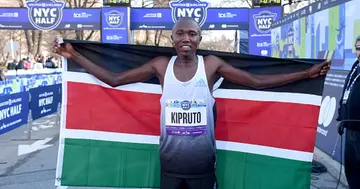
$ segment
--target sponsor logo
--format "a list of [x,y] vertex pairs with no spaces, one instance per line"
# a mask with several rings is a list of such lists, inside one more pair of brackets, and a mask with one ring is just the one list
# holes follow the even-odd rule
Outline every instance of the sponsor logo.
[[205,22],[207,17],[207,13],[208,3],[206,2],[202,2],[199,0],[178,0],[180,1],[171,2],[169,3],[172,10],[172,18],[174,23],[178,21],[181,18],[193,18],[200,26],[201,27]]
[[142,17],[146,18],[162,18],[162,13],[147,13],[147,14]]
[[254,25],[256,29],[259,33],[266,33],[270,32],[272,23],[276,20],[277,16],[277,14],[269,11],[262,11],[258,13],[253,15]]
[[263,56],[267,56],[268,55],[268,51],[266,50],[261,50],[261,55]]
[[92,14],[89,14],[85,12],[81,12],[79,13],[73,13],[73,17],[76,18],[88,18],[92,16]]
[[30,1],[26,2],[26,4],[28,11],[28,17],[30,22],[36,29],[41,30],[52,30],[54,29],[61,23],[63,15],[63,9],[65,6],[65,2],[53,0],[33,0],[35,1]]
[[105,15],[107,24],[111,27],[117,27],[121,25],[123,21],[124,14],[125,13],[121,12],[115,10],[113,10],[104,14]]
[[207,86],[204,80],[202,79],[200,79],[196,84],[195,86],[198,87],[207,87]]
[[0,14],[0,17],[17,18],[19,17],[19,13],[18,12],[14,12],[12,13],[4,13]]
[[227,13],[218,13],[218,17],[221,18],[233,18],[237,16],[238,15],[230,12],[225,12]]
[[319,115],[318,124],[321,125],[326,128],[327,127],[329,126],[333,119],[335,115],[336,107],[337,103],[335,97],[326,96],[323,100],[321,106]]

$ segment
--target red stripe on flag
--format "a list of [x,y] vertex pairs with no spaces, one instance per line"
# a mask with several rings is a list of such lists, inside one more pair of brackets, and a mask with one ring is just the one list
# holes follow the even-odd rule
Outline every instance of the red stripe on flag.
[[[313,152],[315,142],[317,122],[319,107],[317,106],[291,103],[267,102],[232,99],[217,98],[217,115],[216,136],[217,140],[237,142],[304,151]],[[96,85],[68,82],[68,90],[66,128],[70,129],[91,130],[134,134],[155,135],[160,135],[160,124],[160,95],[116,90],[104,88]]]

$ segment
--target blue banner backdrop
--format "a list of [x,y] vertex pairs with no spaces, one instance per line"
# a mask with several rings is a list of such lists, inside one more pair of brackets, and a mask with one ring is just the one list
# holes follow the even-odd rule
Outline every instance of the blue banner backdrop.
[[22,92],[18,93],[8,95],[2,96],[1,95],[0,104],[0,135],[16,128],[27,123],[28,122],[29,102],[29,93],[27,92]]
[[276,7],[260,8],[250,9],[249,14],[249,53],[255,55],[267,56],[271,56],[271,51],[272,47],[271,42],[271,24],[282,17],[282,6]]
[[[62,19],[59,25],[54,30],[100,30],[100,8],[73,8],[75,9],[64,8],[62,15]],[[36,29],[29,20],[28,13],[28,8],[0,8],[0,29],[4,30],[9,29],[9,30],[20,29],[27,29],[31,30]]]
[[33,88],[29,90],[31,98],[30,99],[30,107],[31,111],[32,119],[35,120],[48,115],[52,114],[56,112],[61,98],[59,94],[59,86],[57,85],[52,85],[48,86],[43,86],[35,88]]
[[[205,21],[201,28],[201,29],[206,30],[247,30],[249,27],[248,23],[249,13],[249,9],[245,8],[230,8],[232,9],[224,8],[208,8],[206,15],[201,15]],[[131,8],[131,30],[171,30],[174,24],[174,20],[172,16],[172,9],[168,8]]]
[[109,8],[103,8],[102,11],[102,17],[101,22],[102,20],[101,36],[102,42],[109,43],[126,44],[130,41],[128,40],[129,32],[129,18],[128,20],[129,14],[129,8],[125,7],[113,7]]

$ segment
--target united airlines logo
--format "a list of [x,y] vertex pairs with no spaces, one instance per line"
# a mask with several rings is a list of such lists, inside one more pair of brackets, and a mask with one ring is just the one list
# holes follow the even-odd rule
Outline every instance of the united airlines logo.
[[28,11],[28,17],[30,22],[36,29],[45,31],[48,30],[52,30],[54,29],[61,23],[63,14],[63,9],[65,6],[65,2],[53,0],[33,0],[35,1],[30,1],[26,2],[26,4]]
[[205,22],[207,17],[207,13],[208,3],[206,2],[202,2],[199,0],[178,0],[180,1],[171,2],[169,3],[172,10],[172,18],[174,23],[181,18],[193,18],[200,26],[201,27]]
[[113,10],[104,14],[105,15],[107,24],[112,27],[117,27],[121,25],[123,20],[124,13],[123,12],[115,11],[117,10]]
[[276,20],[277,16],[277,14],[269,11],[262,11],[258,13],[253,15],[254,25],[256,29],[259,33],[267,33],[269,32],[271,28],[271,24]]

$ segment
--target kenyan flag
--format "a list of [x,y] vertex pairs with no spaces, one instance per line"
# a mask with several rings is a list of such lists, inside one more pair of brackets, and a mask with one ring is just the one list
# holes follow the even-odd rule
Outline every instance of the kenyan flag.
[[[124,187],[153,188],[159,187],[160,175],[158,146],[160,130],[160,104],[161,88],[157,79],[152,78],[144,82],[112,88],[98,80],[69,59],[64,67],[62,122],[56,181],[56,185],[69,186]],[[214,92],[217,110],[216,135],[217,143],[217,173],[220,189],[302,189],[310,187],[311,165],[316,135],[317,123],[323,89],[324,77],[314,79],[307,79],[284,86],[263,90],[255,90],[226,81],[218,81],[219,86]],[[76,50],[92,61],[112,71],[122,71],[136,67],[157,56],[163,55],[170,56],[174,55],[173,49],[160,47],[106,44],[91,42],[67,41],[72,43]],[[220,52],[198,51],[202,55],[215,54],[236,67],[255,73],[270,74],[300,71],[321,60],[288,60]]]

